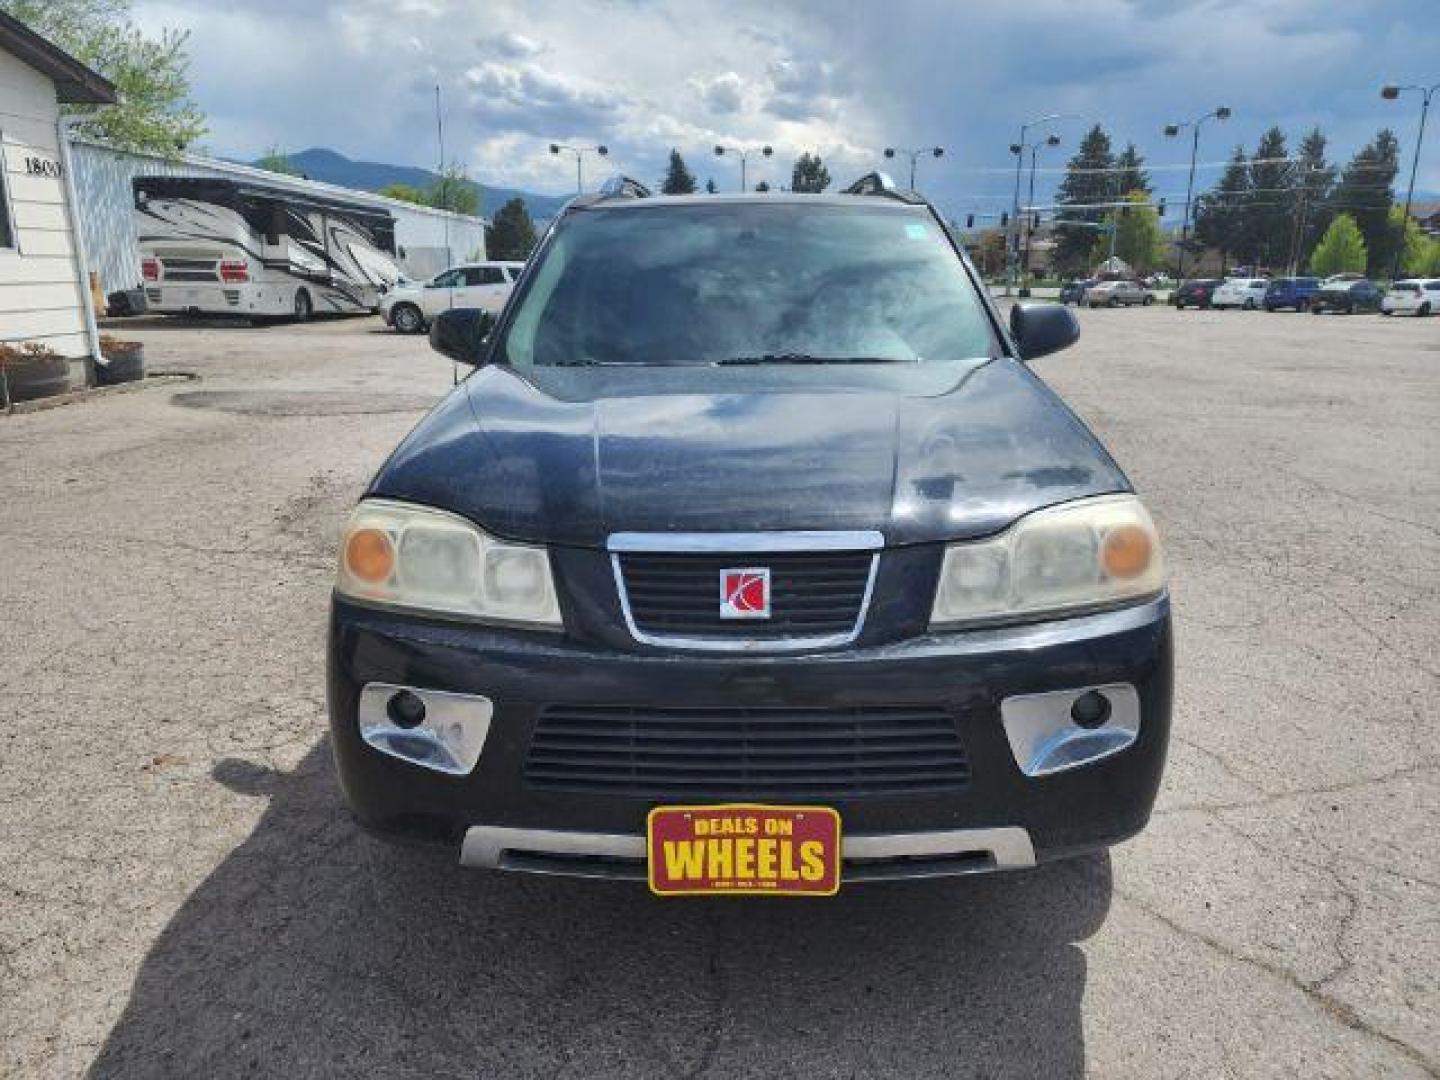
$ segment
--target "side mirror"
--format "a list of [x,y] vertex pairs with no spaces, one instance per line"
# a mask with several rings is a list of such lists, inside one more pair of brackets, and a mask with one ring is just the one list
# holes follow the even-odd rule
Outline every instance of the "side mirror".
[[1017,303],[1012,307],[1010,317],[1011,333],[1019,349],[1021,360],[1028,361],[1067,348],[1080,338],[1080,329],[1077,319],[1067,306],[1045,303]]
[[496,322],[496,316],[487,310],[471,308],[456,308],[439,313],[432,322],[429,338],[432,349],[457,362],[478,367],[483,361],[485,342]]

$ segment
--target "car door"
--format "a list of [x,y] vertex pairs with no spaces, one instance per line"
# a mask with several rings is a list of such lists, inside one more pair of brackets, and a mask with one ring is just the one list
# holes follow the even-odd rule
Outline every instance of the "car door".
[[469,291],[470,302],[467,306],[478,307],[496,313],[502,308],[509,292],[509,282],[502,267],[496,266],[480,266],[472,268],[475,274],[475,283]]
[[455,268],[441,273],[425,285],[421,300],[421,307],[427,320],[432,319],[441,312],[455,306],[456,293],[463,287],[464,273],[463,268]]

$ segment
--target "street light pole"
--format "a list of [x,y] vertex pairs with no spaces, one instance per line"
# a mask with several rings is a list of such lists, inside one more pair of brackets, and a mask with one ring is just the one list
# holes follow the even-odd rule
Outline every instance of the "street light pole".
[[[752,148],[740,149],[717,144],[714,148],[714,152],[717,157],[723,156],[727,153],[733,154],[739,157],[741,165],[741,178],[740,189],[743,194],[748,190],[747,183],[747,169],[748,157],[757,151]],[[767,158],[773,155],[773,148],[767,144],[759,148],[758,153]]]
[[583,193],[583,171],[582,164],[584,153],[593,152],[603,157],[608,155],[608,147],[602,144],[595,146],[571,146],[562,144],[552,143],[549,146],[550,154],[559,156],[564,151],[575,155],[577,178],[577,194]]
[[1401,232],[1392,264],[1391,273],[1392,282],[1399,275],[1400,263],[1404,253],[1405,239],[1409,224],[1413,193],[1429,107],[1433,96],[1440,87],[1439,83],[1429,87],[1386,85],[1381,89],[1381,96],[1386,100],[1396,100],[1402,92],[1412,91],[1422,93],[1422,107],[1419,128],[1414,152],[1401,225]]
[[[1027,206],[1033,208],[1035,197],[1035,182],[1038,153],[1041,148],[1048,147],[1052,148],[1060,145],[1060,139],[1057,135],[1051,134],[1042,142],[1038,142],[1030,145],[1031,155],[1031,164],[1027,202]],[[1028,275],[1030,266],[1031,240],[1035,224],[1031,222],[1025,233],[1025,241],[1024,252],[1021,268],[1022,275]]]
[[910,191],[915,191],[917,161],[920,157],[928,154],[938,159],[944,155],[944,149],[938,146],[918,149],[911,149],[891,147],[884,148],[883,154],[888,159],[892,159],[898,155],[908,156],[910,161],[909,187]]
[[1185,251],[1188,242],[1190,223],[1192,219],[1193,187],[1198,151],[1198,143],[1201,126],[1207,121],[1213,119],[1225,122],[1231,115],[1231,109],[1225,106],[1221,106],[1192,121],[1166,125],[1164,132],[1166,137],[1176,137],[1182,128],[1188,127],[1192,129],[1192,153],[1190,164],[1184,215],[1182,219],[1182,234],[1177,265],[1177,282],[1183,282]]
[[1020,252],[1019,237],[1019,198],[1023,158],[1023,151],[1026,146],[1026,134],[1030,128],[1054,121],[1068,119],[1083,119],[1079,114],[1064,114],[1056,113],[1043,116],[1030,120],[1021,125],[1019,141],[1012,146],[1012,152],[1016,154],[1017,160],[1011,216],[1015,231],[1012,242],[1007,245],[1007,272],[1006,295],[1010,295],[1011,287],[1015,284]]

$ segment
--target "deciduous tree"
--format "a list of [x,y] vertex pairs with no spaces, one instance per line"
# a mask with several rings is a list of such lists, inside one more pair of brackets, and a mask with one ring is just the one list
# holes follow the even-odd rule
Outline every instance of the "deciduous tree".
[[1311,256],[1310,269],[1315,275],[1326,276],[1344,272],[1364,272],[1367,264],[1367,247],[1363,236],[1354,219],[1348,214],[1341,213],[1335,217]]
[[406,202],[423,205],[428,205],[426,194],[420,189],[409,184],[397,182],[386,185],[379,190],[380,195]]
[[479,193],[477,185],[471,180],[466,169],[457,162],[445,167],[426,193],[426,201],[433,207],[475,217],[479,212]]
[[302,175],[301,170],[295,166],[285,151],[276,144],[272,144],[255,164],[260,169],[278,174],[298,177]]
[[120,101],[115,106],[65,105],[65,114],[77,117],[76,128],[83,134],[128,149],[146,150],[172,156],[197,141],[206,131],[203,113],[190,98],[186,33],[164,29],[154,36],[141,31],[130,18],[131,0],[0,0],[1,8],[115,83]]

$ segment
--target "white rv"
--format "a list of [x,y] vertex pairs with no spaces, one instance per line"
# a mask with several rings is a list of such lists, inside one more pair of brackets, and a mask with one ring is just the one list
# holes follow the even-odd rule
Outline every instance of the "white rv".
[[136,177],[133,182],[137,230],[147,309],[161,314],[232,314],[255,318],[286,317],[302,322],[314,313],[374,312],[383,294],[403,276],[395,261],[394,222],[390,213],[364,204],[307,195],[264,183],[206,178]]

